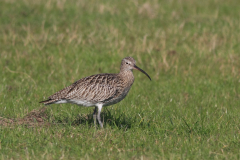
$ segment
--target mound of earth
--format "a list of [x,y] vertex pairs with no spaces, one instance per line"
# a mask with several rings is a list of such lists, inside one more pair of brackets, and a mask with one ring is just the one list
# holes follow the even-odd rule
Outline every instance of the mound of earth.
[[38,110],[34,110],[32,111],[22,118],[16,118],[18,119],[10,118],[6,118],[0,117],[0,126],[6,126],[21,125],[25,125],[29,127],[31,127],[47,125],[47,126],[51,124],[48,122],[47,121],[48,117],[46,113],[46,107],[44,107]]

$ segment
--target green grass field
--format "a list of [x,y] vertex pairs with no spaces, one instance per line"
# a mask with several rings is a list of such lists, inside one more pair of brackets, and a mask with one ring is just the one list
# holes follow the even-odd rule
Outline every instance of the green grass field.
[[[240,1],[236,0],[192,0],[164,0],[142,1],[130,0],[126,1],[60,0],[0,0],[0,118],[0,159],[145,159],[240,159],[240,14],[239,9]],[[49,125],[38,125],[36,119],[31,126],[25,123],[8,125],[3,123],[3,119],[12,119],[16,122],[27,115],[33,110],[37,111],[44,106],[38,103],[59,90],[84,77],[99,73],[115,73],[119,72],[121,60],[129,56],[135,58],[138,66],[147,72],[151,76],[152,82],[142,72],[134,71],[135,81],[127,97],[119,103],[103,109],[102,116],[104,123],[104,129],[94,128],[92,114],[94,108],[86,108],[71,104],[46,106],[44,122]]]

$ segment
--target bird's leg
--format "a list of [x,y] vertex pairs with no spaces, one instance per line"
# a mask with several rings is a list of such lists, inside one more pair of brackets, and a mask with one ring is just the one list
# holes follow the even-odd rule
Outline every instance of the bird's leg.
[[99,123],[100,127],[103,128],[103,124],[101,120],[100,113],[101,115],[101,111],[103,104],[97,104],[98,110],[97,118]]
[[96,126],[96,122],[97,114],[96,116],[97,112],[97,107],[95,107],[93,114],[94,126]]

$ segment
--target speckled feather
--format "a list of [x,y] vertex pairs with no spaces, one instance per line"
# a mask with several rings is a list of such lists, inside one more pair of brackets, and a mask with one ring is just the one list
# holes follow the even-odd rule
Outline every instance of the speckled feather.
[[96,74],[98,75],[93,75],[79,80],[74,83],[71,85],[57,92],[49,97],[47,101],[42,101],[46,104],[51,104],[62,99],[72,99],[84,101],[87,101],[94,104],[97,103],[101,102],[107,105],[103,105],[105,106],[109,105],[120,97],[121,93],[124,93],[124,90],[128,92],[134,80],[134,77],[132,77],[132,81],[127,83],[120,75],[116,74]]

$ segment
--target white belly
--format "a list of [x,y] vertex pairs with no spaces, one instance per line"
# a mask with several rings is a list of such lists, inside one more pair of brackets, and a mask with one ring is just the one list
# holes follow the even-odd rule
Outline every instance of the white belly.
[[61,100],[56,102],[55,104],[69,103],[76,104],[82,106],[88,107],[93,106],[95,106],[95,103],[91,103],[86,101],[77,100],[74,99],[70,100]]

